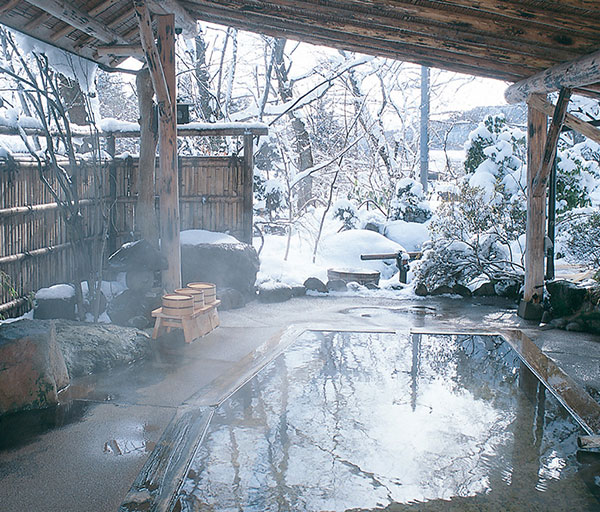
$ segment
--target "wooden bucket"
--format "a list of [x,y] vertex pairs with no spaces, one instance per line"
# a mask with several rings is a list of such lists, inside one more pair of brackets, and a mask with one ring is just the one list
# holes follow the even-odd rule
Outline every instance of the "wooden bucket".
[[192,296],[194,309],[202,308],[205,304],[204,297],[204,291],[200,289],[188,288],[175,289],[175,293],[179,295],[185,295]]
[[194,300],[191,295],[171,294],[167,294],[162,297],[162,313],[169,316],[176,317],[183,317],[192,315],[194,311]]
[[211,283],[195,282],[197,283],[189,283],[186,287],[197,290],[202,290],[204,294],[204,303],[207,305],[215,301],[216,299],[216,285]]

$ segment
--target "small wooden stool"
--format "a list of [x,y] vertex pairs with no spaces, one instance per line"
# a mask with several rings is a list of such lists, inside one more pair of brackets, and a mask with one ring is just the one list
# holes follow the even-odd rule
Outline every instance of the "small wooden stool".
[[190,343],[195,339],[205,335],[212,331],[219,325],[219,321],[217,307],[220,303],[219,299],[212,303],[199,308],[195,308],[192,314],[184,316],[173,316],[163,313],[163,308],[161,307],[152,311],[152,316],[156,318],[155,324],[152,337],[154,339],[161,335],[164,328],[168,333],[173,328],[179,328],[183,330],[185,342]]

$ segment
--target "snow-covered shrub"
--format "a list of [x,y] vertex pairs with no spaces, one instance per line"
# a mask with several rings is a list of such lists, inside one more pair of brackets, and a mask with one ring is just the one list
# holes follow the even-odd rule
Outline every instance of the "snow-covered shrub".
[[425,285],[430,291],[443,285],[452,287],[457,284],[469,287],[473,281],[484,279],[491,282],[509,279],[517,281],[521,279],[522,267],[520,263],[514,261],[517,255],[513,254],[513,248],[524,229],[525,220],[517,203],[511,205],[499,192],[494,193],[499,196],[496,202],[490,200],[485,190],[470,185],[466,180],[461,186],[459,194],[441,203],[436,215],[430,223],[431,241],[426,243],[423,257],[415,270],[416,283]]
[[432,214],[430,207],[425,197],[422,186],[420,183],[410,178],[404,178],[398,182],[395,194],[390,204],[390,220],[403,220],[409,222],[417,222],[421,223],[425,222],[431,218]]
[[591,267],[600,268],[600,212],[594,211],[590,209],[584,209],[580,210],[575,210],[568,218],[563,221],[558,237],[558,255],[563,256],[569,261],[587,265]]
[[415,269],[417,283],[425,285],[430,292],[443,285],[451,287],[458,285],[470,287],[471,283],[483,280],[493,282],[500,281],[509,277],[517,279],[517,274],[507,271],[511,268],[506,263],[508,256],[507,248],[500,243],[494,234],[476,235],[465,242],[457,240],[452,241],[448,239],[438,238],[426,243],[426,248]]
[[342,221],[344,229],[355,229],[359,221],[357,214],[356,204],[349,200],[341,199],[336,201],[332,207],[332,217]]
[[285,207],[286,205],[284,186],[280,180],[274,179],[270,179],[264,182],[265,191],[264,193],[266,209],[271,212],[275,212]]

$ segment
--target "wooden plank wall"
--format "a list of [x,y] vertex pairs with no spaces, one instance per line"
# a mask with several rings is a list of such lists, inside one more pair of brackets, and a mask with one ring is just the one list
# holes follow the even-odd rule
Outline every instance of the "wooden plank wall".
[[[241,158],[233,157],[184,157],[179,159],[180,211],[181,230],[194,229],[204,229],[212,231],[227,232],[240,240],[244,237],[243,212],[243,162]],[[130,158],[123,160],[116,160],[115,176],[116,180],[116,203],[113,216],[113,224],[116,235],[115,246],[119,247],[122,243],[136,239],[137,233],[134,216],[136,199],[133,195],[138,168],[138,158]]]
[[[40,181],[36,165],[29,161],[20,161],[13,171],[0,162],[0,271],[9,276],[10,287],[3,278],[0,290],[0,316],[18,316],[29,309],[23,301],[14,301],[43,287],[72,280],[74,264],[72,250],[69,244],[65,225],[49,191]],[[204,229],[229,233],[239,239],[244,239],[243,208],[243,160],[237,157],[184,157],[179,159],[181,229]],[[138,166],[138,158],[117,159],[103,168],[103,181],[113,186],[105,186],[106,200],[113,204],[109,234],[110,239],[107,249],[109,254],[123,243],[137,238],[134,218],[136,198],[134,192]],[[101,209],[91,201],[93,194],[91,174],[83,167],[79,174],[79,191],[84,203],[82,210],[86,226],[86,233],[91,241],[98,241],[102,231]],[[10,211],[15,207],[31,207],[25,212]]]

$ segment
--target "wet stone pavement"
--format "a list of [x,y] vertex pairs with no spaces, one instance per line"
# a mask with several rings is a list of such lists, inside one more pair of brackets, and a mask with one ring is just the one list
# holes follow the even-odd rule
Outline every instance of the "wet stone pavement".
[[[227,417],[251,419],[245,405],[237,413],[233,403],[252,403],[258,380],[252,379],[258,369],[281,366],[281,358],[303,358],[295,338],[308,328],[322,332],[323,339],[334,340],[326,331],[349,330],[378,332],[381,339],[418,328],[457,332],[468,331],[494,332],[507,327],[519,327],[581,385],[593,392],[600,387],[600,346],[596,337],[561,331],[540,331],[516,317],[514,304],[492,300],[461,300],[442,298],[414,301],[352,297],[306,297],[279,304],[252,303],[243,309],[221,313],[221,328],[187,346],[176,336],[154,343],[152,358],[117,371],[76,380],[63,396],[64,403],[56,409],[13,416],[0,421],[0,510],[91,511],[116,510],[133,495],[129,488],[142,477],[148,462],[159,453],[165,456],[174,445],[164,441],[179,418],[196,411],[209,411],[213,417],[206,440],[218,437],[219,428],[227,429]],[[194,499],[207,495],[191,493],[191,488],[211,488],[201,469],[206,459],[231,465],[232,453],[222,454],[208,442],[199,444],[190,472],[165,470],[155,489],[138,496],[139,500],[160,498],[165,507],[176,502],[175,487],[184,479],[180,504],[194,511]],[[389,478],[368,503],[348,502],[343,507],[371,508],[404,500],[403,496],[418,500],[436,494],[429,491],[394,490],[394,475],[405,475],[410,466],[397,469],[392,464],[382,472]],[[346,415],[370,414],[373,408],[407,408],[430,419],[430,411],[420,399],[402,404],[376,403],[358,413],[359,405],[378,393],[363,391],[357,396],[349,395],[357,407]],[[390,374],[382,385],[395,386],[400,376],[408,383],[412,357],[398,347],[393,354],[378,350],[377,364],[398,364],[396,382]],[[338,479],[360,474],[334,457],[329,446],[326,462],[339,470]],[[288,459],[298,473],[305,463],[322,463],[323,451],[307,450],[307,459]],[[567,427],[565,444],[560,446],[560,460],[571,461],[573,433]],[[507,466],[500,462],[485,462],[494,468],[494,478],[504,479]],[[333,377],[319,395],[321,400],[329,399],[338,384]],[[269,424],[284,421],[276,411],[263,407],[262,418],[269,418]],[[290,393],[287,399],[297,413],[304,410],[301,398]],[[336,423],[332,411],[326,407],[321,423],[327,427]],[[257,475],[270,473],[268,456],[256,467]],[[200,439],[195,439],[180,449],[192,456]],[[554,492],[560,493],[563,480],[546,478]],[[285,439],[279,443],[276,467],[281,468]],[[349,433],[342,429],[333,439],[340,447]],[[441,450],[435,455],[441,464],[448,464],[450,455]],[[450,498],[449,485],[441,485],[437,497]],[[434,383],[432,366],[422,386],[426,389]],[[457,431],[460,446],[471,446],[461,435],[474,436]],[[372,480],[357,477],[363,487],[373,488]],[[479,443],[489,451],[496,445],[488,439]],[[328,497],[316,504],[327,508],[334,498]],[[355,355],[356,363],[370,355],[368,351]],[[464,489],[474,489],[483,482],[470,482]],[[247,480],[237,480],[240,490],[249,484]],[[325,430],[319,434],[325,443],[330,432]],[[277,379],[268,385],[281,392]],[[411,440],[422,451],[428,445]],[[233,441],[230,436],[224,446],[231,450]],[[413,477],[425,478],[422,467]],[[258,379],[266,379],[272,374],[260,372]],[[508,460],[509,446],[506,453],[496,460]],[[467,490],[452,502],[473,493]],[[236,470],[221,468],[227,476]],[[529,466],[528,482],[532,482],[532,470]],[[249,466],[237,462],[247,473]],[[442,435],[433,428],[431,436]],[[368,449],[361,456],[373,456]],[[497,445],[504,434],[498,433]],[[351,420],[348,415],[338,421]]]

